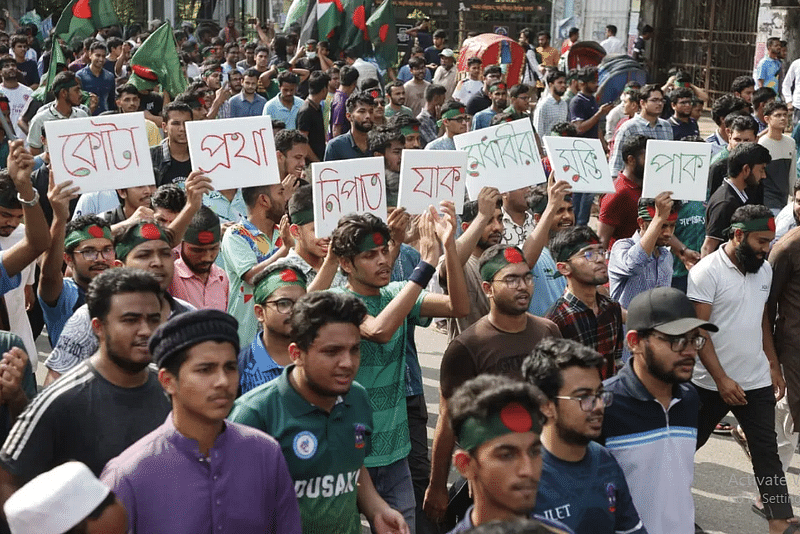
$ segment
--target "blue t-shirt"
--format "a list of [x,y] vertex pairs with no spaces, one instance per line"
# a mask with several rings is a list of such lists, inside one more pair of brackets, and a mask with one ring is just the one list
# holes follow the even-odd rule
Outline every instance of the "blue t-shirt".
[[240,378],[240,394],[244,394],[253,389],[278,377],[282,372],[284,368],[275,362],[265,349],[262,337],[263,330],[259,330],[251,344],[241,349],[238,358],[238,363]]
[[547,519],[560,521],[576,532],[591,532],[595,534],[612,534],[617,531],[633,534],[642,534],[646,531],[633,504],[628,486],[623,473],[615,458],[603,446],[590,441],[584,458],[578,462],[568,462],[557,458],[543,448],[542,452],[543,464],[534,513]]
[[85,300],[85,293],[75,282],[72,278],[63,278],[62,290],[56,303],[52,307],[45,303],[40,296],[38,298],[43,314],[51,345],[55,347],[66,323],[73,314],[75,310],[84,304]]
[[566,279],[558,271],[554,260],[548,248],[544,247],[537,261],[532,270],[534,278],[534,284],[532,296],[528,311],[532,314],[543,318],[547,312],[552,306],[563,294],[567,284]]
[[97,116],[101,113],[109,110],[109,98],[113,98],[113,93],[115,89],[115,75],[104,69],[101,69],[100,76],[95,76],[88,65],[77,72],[76,75],[81,81],[81,87],[84,91],[95,94],[98,98],[98,104],[93,115]]
[[[596,114],[599,109],[599,105],[596,99],[585,95],[581,92],[569,101],[569,118],[570,122],[577,121],[585,121],[590,119]],[[598,122],[594,126],[580,136],[585,138],[598,139]]]
[[[541,516],[535,514],[531,514],[531,518],[548,527],[550,531],[558,533],[569,534],[573,534],[573,531],[566,525],[557,521],[547,519]],[[471,520],[471,514],[475,505],[471,505],[467,510],[464,516],[448,534],[457,534],[469,531],[474,528],[475,528]]]

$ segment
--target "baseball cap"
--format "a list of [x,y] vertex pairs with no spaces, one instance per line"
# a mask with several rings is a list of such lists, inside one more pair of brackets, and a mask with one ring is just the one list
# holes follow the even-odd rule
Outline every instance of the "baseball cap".
[[448,57],[450,58],[454,57],[454,53],[452,49],[448,48],[444,48],[444,49],[440,51],[439,55],[444,57]]
[[686,295],[678,289],[667,287],[661,287],[646,291],[636,296],[631,302],[628,308],[627,330],[643,331],[653,329],[668,335],[682,335],[696,328],[700,328],[712,332],[718,332],[718,327],[711,323],[698,319],[693,305]]

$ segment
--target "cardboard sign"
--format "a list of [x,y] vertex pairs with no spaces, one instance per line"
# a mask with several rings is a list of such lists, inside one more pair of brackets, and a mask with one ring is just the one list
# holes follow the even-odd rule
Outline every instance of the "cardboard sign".
[[711,146],[707,143],[654,140],[648,140],[646,150],[642,197],[647,198],[653,198],[663,191],[672,191],[672,199],[677,200],[690,200],[705,201],[706,197],[711,155]]
[[189,121],[185,124],[192,169],[201,171],[210,178],[215,189],[220,190],[281,183],[270,116],[258,116],[216,120]]
[[467,178],[466,185],[470,199],[475,200],[483,186],[496,187],[502,193],[545,182],[545,176],[530,120],[525,118],[518,120],[454,136],[455,148],[467,152]]
[[311,165],[312,177],[314,219],[315,225],[315,233],[317,237],[328,237],[337,226],[340,218],[345,215],[353,213],[371,213],[385,221],[387,220],[386,192],[383,157],[362,158],[315,163]]
[[467,156],[465,151],[403,150],[399,184],[398,206],[404,207],[409,214],[422,214],[432,204],[438,211],[440,201],[447,200],[454,202],[456,213],[462,213],[464,200]]
[[549,157],[550,163],[555,175],[555,179],[570,182],[573,193],[603,193],[615,191],[614,184],[602,145],[599,139],[592,139],[569,137],[546,136],[542,139]]
[[47,121],[44,125],[55,182],[60,183],[71,179],[83,194],[91,192],[155,184],[143,113],[126,113],[97,117]]

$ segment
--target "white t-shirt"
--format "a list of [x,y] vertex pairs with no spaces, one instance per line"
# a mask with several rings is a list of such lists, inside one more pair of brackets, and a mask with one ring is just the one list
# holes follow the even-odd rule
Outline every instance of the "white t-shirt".
[[[709,321],[719,327],[719,332],[709,334],[721,366],[729,377],[735,381],[746,391],[771,386],[769,363],[762,344],[762,318],[772,282],[772,268],[766,260],[757,273],[744,275],[732,262],[724,250],[724,244],[718,250],[702,259],[689,271],[687,295],[691,300],[713,305]],[[692,382],[699,387],[716,391],[717,387],[712,377],[698,358],[694,370]]]
[[10,105],[12,126],[18,138],[25,139],[26,135],[17,124],[18,119],[22,114],[28,102],[33,91],[25,85],[20,84],[14,89],[10,89],[0,84],[0,91],[9,99]]
[[453,94],[453,98],[465,104],[469,102],[470,98],[475,94],[479,93],[483,86],[483,81],[477,80],[465,79],[462,83],[460,87],[457,88]]
[[[25,286],[35,284],[35,263],[31,263],[21,271],[21,282],[19,286],[3,295],[7,310],[11,331],[19,336],[23,342],[34,372],[36,371],[38,362],[38,354],[30,323],[25,308]],[[24,238],[25,232],[24,224],[20,224],[8,237],[0,237],[0,247],[4,250],[8,250]]]

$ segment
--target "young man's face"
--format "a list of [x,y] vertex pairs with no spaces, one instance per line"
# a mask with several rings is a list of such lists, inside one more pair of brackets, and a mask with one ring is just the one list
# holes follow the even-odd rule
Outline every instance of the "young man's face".
[[399,141],[392,141],[383,155],[385,168],[390,171],[396,172],[400,172],[402,156],[402,152],[404,148],[404,144]]
[[25,43],[19,43],[19,42],[14,45],[13,50],[15,55],[17,59],[24,58],[25,55],[28,49],[28,45]]
[[354,110],[346,114],[348,119],[352,124],[353,128],[363,133],[369,132],[373,126],[372,116],[373,114],[373,106],[364,103],[358,102]]
[[304,385],[318,395],[331,398],[335,398],[348,393],[360,365],[360,353],[361,341],[359,327],[350,323],[328,323],[318,330],[316,337],[306,351],[302,350],[295,344],[290,345],[290,353],[297,367],[302,369]]
[[740,97],[748,103],[752,105],[752,100],[755,89],[755,86],[750,86],[743,89],[738,95]]
[[206,75],[205,78],[206,83],[209,88],[210,89],[215,91],[221,87],[221,72],[215,71]]
[[[585,247],[575,254],[564,263],[569,266],[570,276],[576,281],[582,284],[596,286],[608,283],[608,275],[606,254],[601,245],[597,244]],[[587,253],[594,256],[591,260],[586,257]]]
[[221,342],[210,340],[195,345],[186,350],[186,359],[180,367],[177,378],[164,368],[159,371],[159,378],[166,391],[172,398],[173,406],[194,420],[209,423],[221,422],[229,413],[234,403],[239,384],[238,362],[235,347],[229,342]]
[[95,238],[81,241],[72,253],[64,255],[65,261],[72,269],[75,279],[83,284],[87,285],[96,276],[113,266],[116,257],[114,248],[112,243],[109,239],[103,238]]
[[187,143],[185,123],[193,119],[192,114],[182,111],[173,111],[169,113],[166,123],[166,131],[167,137],[171,143],[185,144]]
[[[255,305],[255,314],[262,328],[269,333],[275,334],[282,337],[288,337],[291,331],[291,318],[293,305],[299,298],[306,294],[306,290],[302,286],[294,285],[287,285],[278,288],[273,293],[269,295],[265,303]],[[288,305],[289,311],[285,313],[279,311]]]
[[328,86],[329,93],[334,93],[338,89],[340,82],[340,73],[336,72],[330,74],[330,80]]
[[246,95],[252,95],[256,93],[258,82],[258,78],[254,77],[244,76],[242,83],[242,89]]
[[[667,221],[661,225],[661,230],[655,244],[660,247],[664,247],[668,246],[674,233],[676,221]],[[647,230],[652,221],[645,221],[640,218],[639,219],[640,232],[642,236]]]
[[[681,336],[670,336],[655,330],[646,338],[630,337],[629,341],[636,339],[637,343],[632,348],[634,358],[640,359],[649,374],[662,382],[672,384],[685,383],[691,379],[698,352],[692,340],[701,335],[699,329],[695,329]],[[688,341],[682,351],[672,351],[672,338],[686,337]]]
[[239,53],[239,47],[230,47],[226,54],[226,60],[229,64],[233,65],[238,61]]
[[492,101],[493,106],[497,109],[505,109],[508,104],[508,95],[506,89],[498,89],[489,95]]
[[3,63],[1,72],[3,80],[16,80],[18,75],[17,67],[16,62],[12,60],[8,60]]
[[445,41],[443,37],[434,37],[433,40],[434,46],[437,48],[441,48],[445,45],[444,44]]
[[782,132],[786,129],[788,118],[788,112],[783,109],[775,109],[770,115],[766,117],[766,121],[768,126]]
[[165,228],[167,227],[174,221],[178,214],[178,212],[173,211],[164,207],[156,206],[152,207],[154,214],[154,218],[157,223],[161,226]]
[[125,267],[142,269],[151,273],[158,281],[162,289],[166,290],[172,282],[174,270],[174,261],[172,253],[172,249],[167,242],[159,240],[149,240],[134,247],[129,253],[124,262]]
[[108,314],[104,319],[94,318],[92,322],[93,329],[109,357],[115,365],[130,372],[141,372],[151,363],[152,357],[148,347],[148,341],[153,332],[162,323],[162,301],[158,296],[150,292],[137,292],[135,293],[120,293],[112,295]]
[[156,188],[153,184],[148,186],[140,186],[117,190],[118,194],[124,199],[125,204],[132,209],[143,207],[149,208],[152,195],[155,193]]
[[120,97],[116,99],[117,106],[122,113],[130,113],[138,111],[140,103],[140,99],[138,95],[134,94],[127,93],[123,93]]
[[492,218],[485,227],[477,245],[480,249],[485,250],[494,245],[501,243],[503,237],[504,227],[502,218],[504,217],[501,209],[497,208]]
[[395,87],[390,87],[388,96],[392,105],[397,106],[401,106],[405,104],[405,90],[403,86],[393,86]]
[[468,129],[468,118],[466,115],[462,115],[449,119],[445,119],[443,122],[448,135],[453,136],[465,133]]
[[240,92],[242,88],[243,84],[243,76],[240,72],[236,71],[231,71],[228,78],[231,91],[235,94]]
[[501,74],[493,72],[488,74],[484,78],[484,86],[487,92],[490,87],[496,83],[501,80]]
[[[644,105],[644,110],[648,115],[652,116],[654,115],[659,116],[663,110],[664,104],[664,99],[663,94],[659,91],[654,91],[649,94],[649,96],[643,101]],[[640,101],[640,105],[643,103]]]
[[692,99],[689,97],[681,97],[676,101],[672,103],[672,106],[676,116],[682,119],[687,119],[691,116],[692,106]]
[[550,86],[551,92],[556,96],[560,97],[564,95],[567,89],[566,78],[564,77],[558,77]]
[[420,134],[418,133],[405,134],[405,144],[404,149],[417,149],[421,148]]
[[747,185],[754,186],[758,185],[762,180],[766,178],[766,164],[756,164],[751,168],[750,173],[745,180]]
[[631,117],[639,111],[639,103],[637,99],[632,98],[630,93],[625,93],[622,100],[623,102],[623,112],[626,116]]
[[423,66],[415,66],[410,68],[411,72],[413,76],[416,81],[424,81],[426,68],[423,64]]
[[549,39],[546,37],[548,36],[540,35],[537,38],[538,46],[544,48],[549,46]]
[[385,110],[384,105],[381,99],[376,99],[376,104],[373,108],[372,116],[372,120],[373,124],[384,124],[385,120]]
[[313,221],[302,225],[293,224],[290,228],[292,235],[295,239],[296,243],[300,245],[305,252],[319,259],[324,259],[327,254],[330,241],[330,238],[318,238],[315,234],[315,225]]
[[290,174],[299,175],[301,174],[305,168],[305,157],[308,152],[309,145],[305,143],[295,143],[284,155],[282,152],[278,152],[278,159],[283,162],[283,177]]
[[587,81],[581,82],[580,86],[582,91],[589,94],[594,94],[598,88],[598,84],[596,76],[594,79]]
[[468,72],[470,79],[474,80],[478,80],[480,76],[482,64],[480,63],[474,63],[468,66]]
[[562,441],[571,445],[586,446],[590,441],[599,437],[601,433],[605,406],[600,398],[595,398],[593,408],[588,411],[584,411],[581,406],[582,402],[575,399],[579,397],[600,395],[603,390],[600,374],[598,368],[583,368],[576,366],[560,370],[563,384],[558,393],[559,397],[574,397],[570,399],[559,398],[552,401],[553,417],[549,419],[548,423],[553,425],[558,438]]
[[256,67],[260,69],[266,69],[268,63],[269,57],[268,52],[260,51],[255,57]]
[[7,237],[22,223],[23,215],[23,209],[8,208],[0,206],[0,236]]
[[520,316],[528,311],[533,290],[533,278],[531,272],[526,263],[522,262],[508,265],[496,273],[491,281],[482,282],[483,289],[499,312],[506,315],[515,316]]
[[220,251],[220,242],[204,245],[198,245],[186,242],[182,242],[181,247],[181,257],[192,272],[199,275],[205,274],[209,273]]
[[572,202],[564,202],[558,209],[552,225],[549,231],[553,232],[574,226],[575,222],[575,218],[573,206]]
[[372,288],[380,288],[385,286],[390,282],[392,269],[391,257],[388,244],[357,254],[354,258],[340,258],[340,264],[348,275],[348,277],[353,279],[360,283]]
[[103,68],[106,58],[106,51],[100,48],[97,48],[90,53],[90,61],[91,65],[94,69]]
[[282,83],[280,86],[281,101],[285,103],[293,103],[297,88],[297,84],[289,83]]
[[728,130],[728,134],[730,149],[731,150],[740,144],[746,142],[756,142],[756,133],[752,130]]

